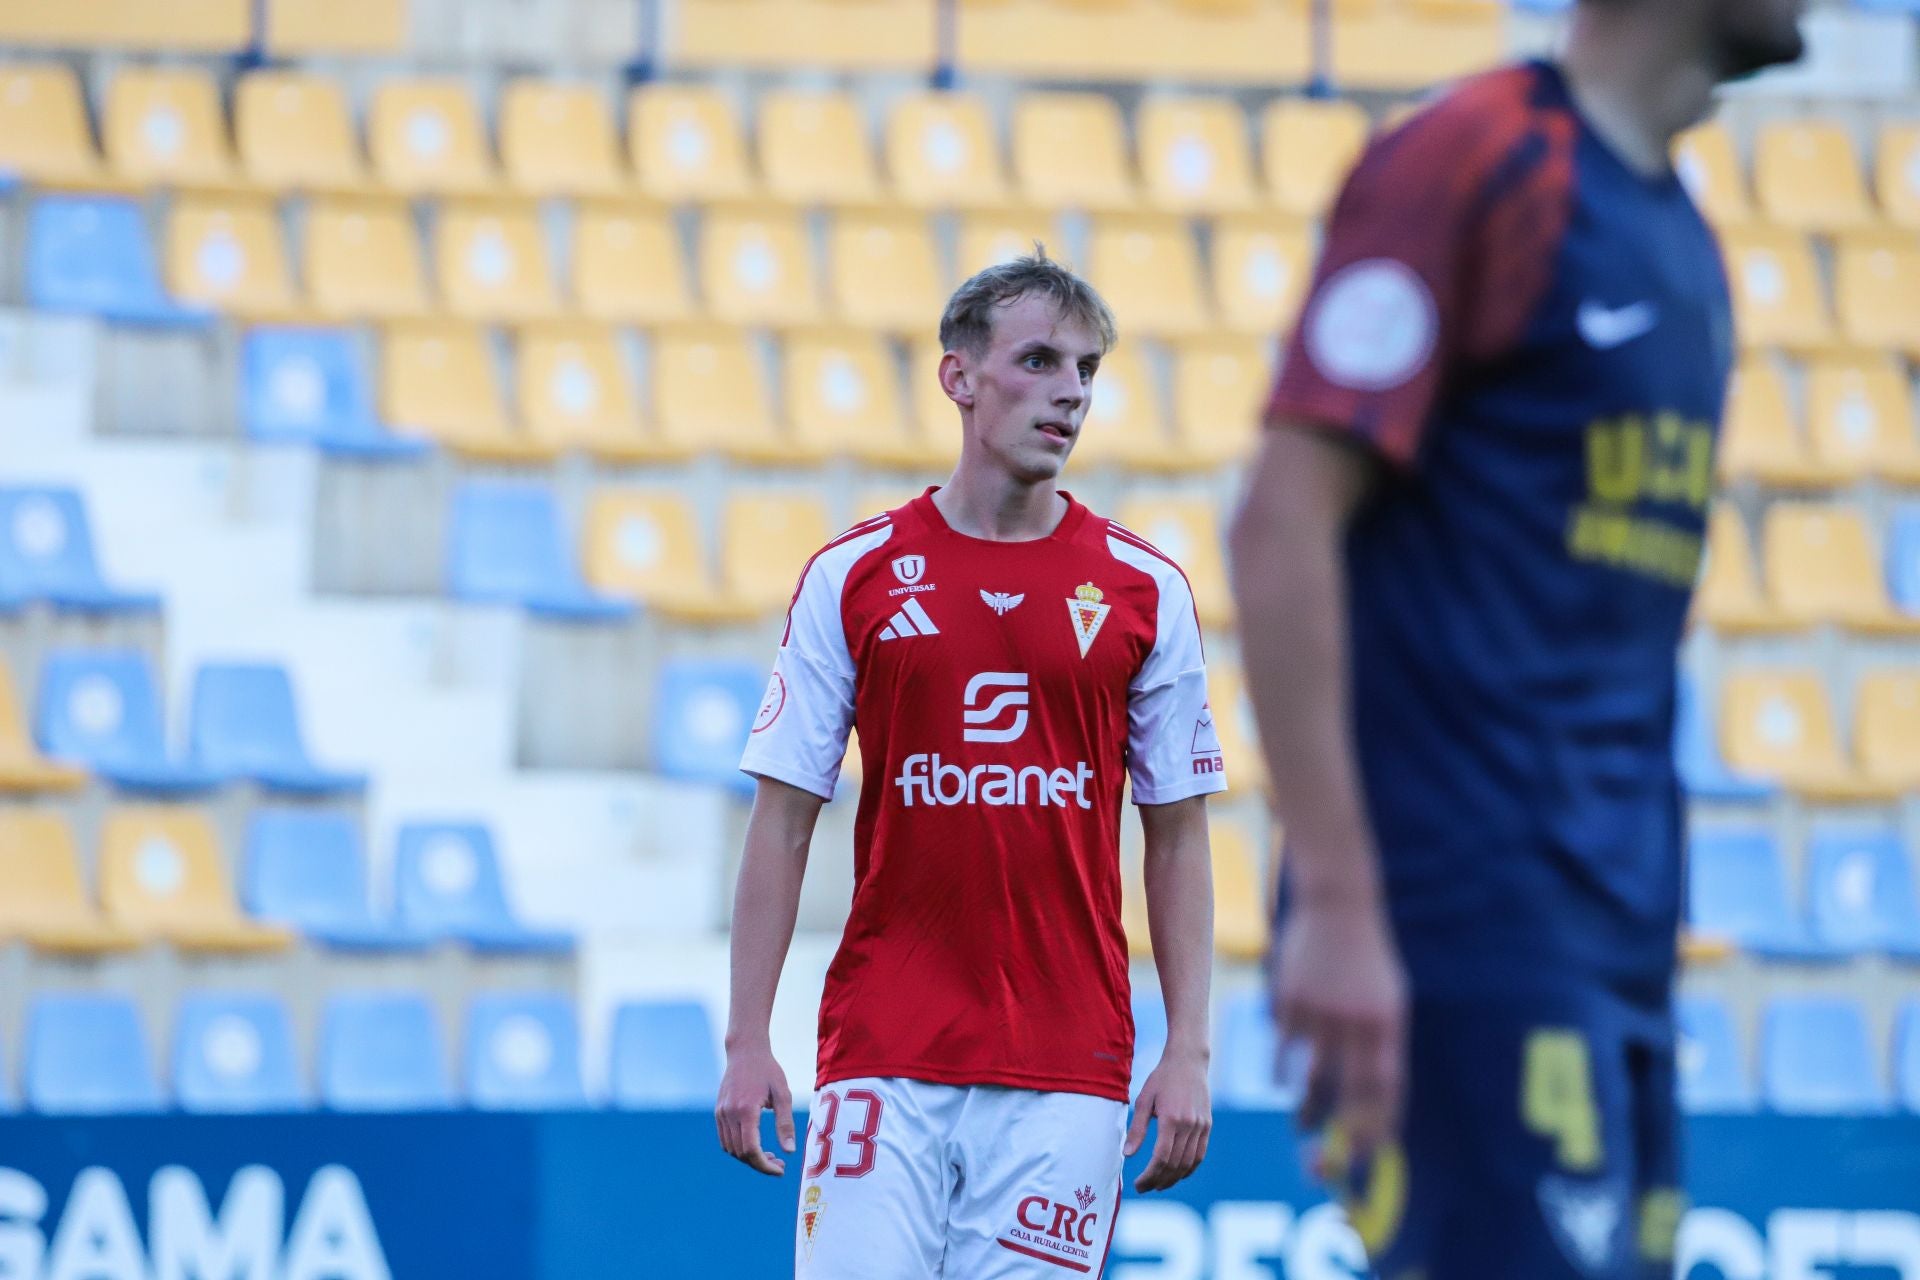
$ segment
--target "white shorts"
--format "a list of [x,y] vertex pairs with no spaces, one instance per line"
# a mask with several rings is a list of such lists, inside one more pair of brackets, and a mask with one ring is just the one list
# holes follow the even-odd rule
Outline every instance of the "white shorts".
[[1084,1095],[985,1086],[953,1087],[894,1077],[838,1081],[816,1092],[802,1158],[803,1179],[796,1235],[796,1276],[812,1280],[1000,1280],[1100,1275],[1109,1250],[1119,1198],[1128,1107],[1124,1102]]

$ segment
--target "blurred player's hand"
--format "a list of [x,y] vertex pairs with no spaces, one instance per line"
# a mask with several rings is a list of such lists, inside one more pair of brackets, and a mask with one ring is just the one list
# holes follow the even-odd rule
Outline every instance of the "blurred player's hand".
[[773,1110],[776,1120],[776,1134],[782,1151],[794,1153],[796,1140],[792,1098],[785,1076],[768,1045],[729,1051],[727,1065],[720,1087],[715,1115],[720,1143],[727,1153],[763,1174],[778,1177],[784,1175],[785,1161],[761,1147],[760,1124],[762,1111]]
[[1168,1052],[1145,1082],[1136,1101],[1124,1152],[1130,1158],[1144,1143],[1150,1118],[1158,1117],[1157,1139],[1151,1159],[1135,1183],[1137,1193],[1167,1189],[1187,1177],[1198,1167],[1206,1154],[1212,1125],[1211,1105],[1205,1058]]
[[1297,1116],[1303,1128],[1314,1130],[1332,1118],[1346,1138],[1354,1161],[1364,1160],[1396,1133],[1404,1087],[1407,1026],[1406,980],[1381,906],[1368,897],[1326,900],[1296,899],[1290,905],[1273,951],[1272,1008],[1285,1042],[1306,1042],[1312,1053],[1306,1092]]

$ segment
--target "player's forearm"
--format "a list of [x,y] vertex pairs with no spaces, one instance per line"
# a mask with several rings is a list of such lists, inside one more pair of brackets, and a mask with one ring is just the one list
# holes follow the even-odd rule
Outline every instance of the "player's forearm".
[[727,1048],[764,1044],[769,1040],[771,1015],[780,974],[795,930],[800,895],[818,800],[809,813],[806,804],[782,795],[770,804],[763,794],[750,818],[733,908],[730,939],[731,987]]
[[1204,796],[1165,805],[1142,806],[1140,812],[1146,837],[1144,871],[1149,930],[1168,1019],[1168,1053],[1186,1055],[1204,1062],[1209,1055],[1208,1017],[1213,939],[1213,892]]

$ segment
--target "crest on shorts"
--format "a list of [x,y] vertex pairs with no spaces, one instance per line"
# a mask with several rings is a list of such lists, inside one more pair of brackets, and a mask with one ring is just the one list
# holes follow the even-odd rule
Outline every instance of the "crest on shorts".
[[1580,1181],[1549,1174],[1537,1185],[1538,1198],[1551,1233],[1566,1257],[1585,1274],[1597,1276],[1611,1272],[1625,1213],[1620,1192],[1612,1186],[1592,1181]]
[[1074,596],[1066,600],[1081,658],[1085,657],[1104,624],[1113,606],[1103,603],[1103,592],[1090,582],[1076,588]]
[[1075,1196],[1080,1208],[1084,1214],[1097,1199],[1097,1194],[1088,1186],[1084,1186],[1075,1192]]
[[810,1262],[824,1208],[824,1201],[820,1187],[816,1184],[808,1187],[803,1198],[801,1221],[803,1237],[803,1247],[806,1259]]

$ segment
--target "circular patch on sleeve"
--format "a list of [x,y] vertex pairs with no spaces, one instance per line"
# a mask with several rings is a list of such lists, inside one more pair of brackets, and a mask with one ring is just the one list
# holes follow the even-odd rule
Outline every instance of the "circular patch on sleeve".
[[779,717],[784,708],[787,697],[786,685],[780,673],[776,670],[772,676],[755,719],[751,732],[757,734],[770,727]]
[[1306,333],[1308,355],[1325,378],[1341,386],[1360,391],[1378,392],[1400,387],[1425,368],[1433,353],[1438,329],[1436,304],[1424,280],[1404,263],[1384,257],[1353,263],[1334,275],[1317,293]]

